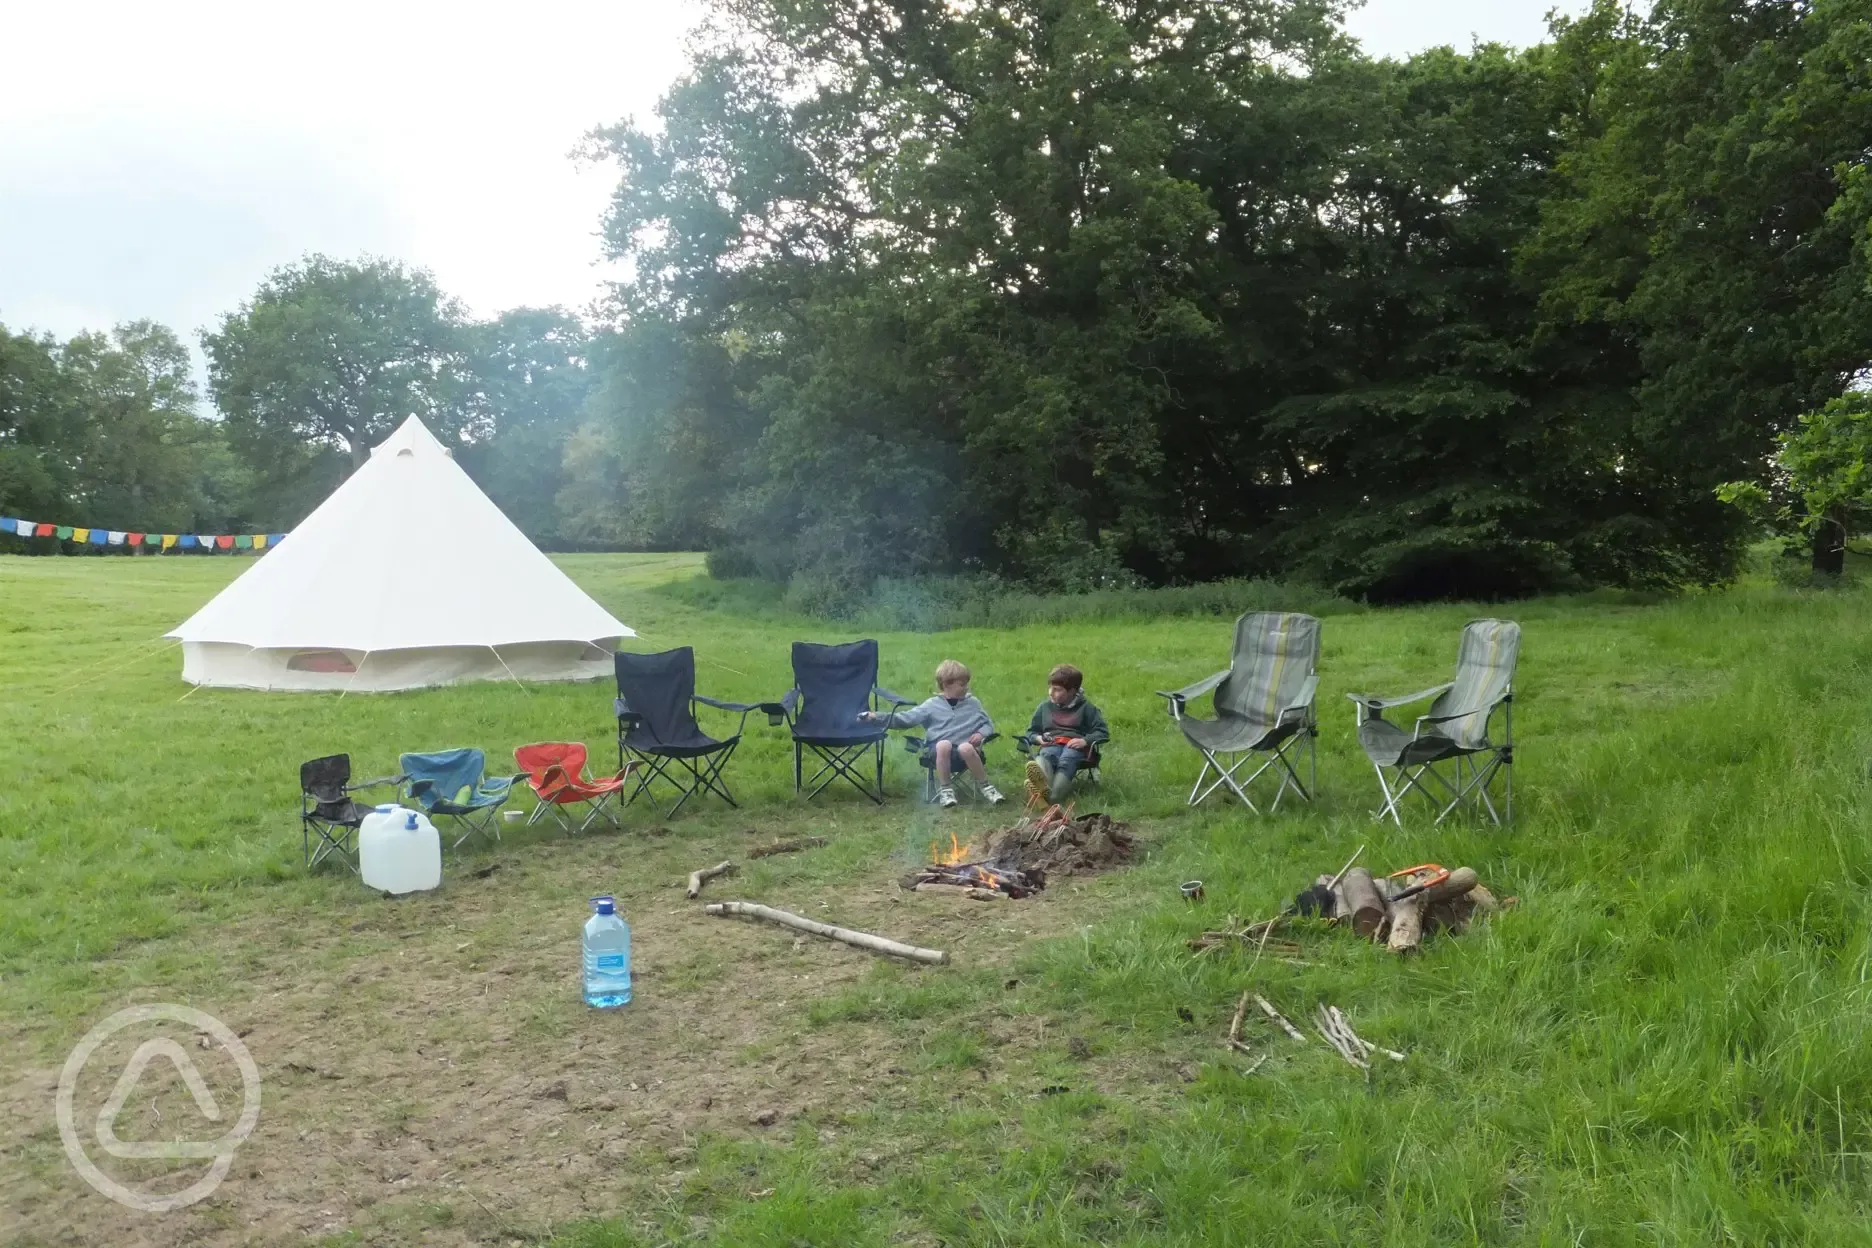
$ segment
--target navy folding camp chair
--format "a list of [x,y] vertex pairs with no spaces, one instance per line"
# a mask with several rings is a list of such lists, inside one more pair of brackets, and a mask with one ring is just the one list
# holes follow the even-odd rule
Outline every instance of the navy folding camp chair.
[[416,802],[432,820],[448,819],[463,832],[451,843],[455,849],[477,832],[499,841],[497,811],[508,799],[514,776],[490,777],[485,774],[485,755],[481,749],[469,747],[429,753],[407,753],[400,756],[406,799]]
[[[874,639],[832,645],[796,641],[791,647],[795,686],[780,700],[791,729],[794,744],[796,793],[804,791],[810,800],[841,776],[878,805],[883,803],[885,724],[860,721],[864,712],[913,704],[877,686],[878,646]],[[803,759],[809,750],[820,763],[811,780],[804,778]],[[861,770],[870,755],[873,776]]]
[[[614,659],[618,693],[614,706],[618,721],[619,768],[622,774],[628,760],[635,760],[637,781],[625,805],[648,793],[652,805],[657,804],[651,785],[660,781],[675,790],[675,802],[666,815],[672,819],[691,796],[713,791],[731,806],[737,805],[721,773],[740,742],[748,714],[764,710],[773,724],[783,723],[784,713],[777,703],[744,704],[723,701],[695,694],[695,654],[690,646],[652,654],[617,652]],[[702,731],[694,709],[700,704],[741,716],[733,736],[722,740]]]

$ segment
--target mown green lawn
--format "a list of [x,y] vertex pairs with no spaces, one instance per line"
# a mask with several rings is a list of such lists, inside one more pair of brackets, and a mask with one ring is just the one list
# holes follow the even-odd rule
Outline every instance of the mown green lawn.
[[[1872,748],[1865,593],[1746,588],[1652,604],[1616,598],[1545,600],[1495,609],[1522,622],[1515,826],[1372,825],[1375,785],[1352,740],[1349,689],[1401,692],[1446,679],[1464,606],[1351,613],[1325,620],[1318,804],[1268,818],[1182,803],[1196,763],[1152,696],[1224,665],[1226,618],[1072,620],[1008,631],[882,635],[885,684],[920,694],[939,658],[961,657],[1004,728],[1022,727],[1053,662],[1078,662],[1118,736],[1096,804],[1137,824],[1151,852],[1139,866],[983,918],[888,893],[941,821],[907,797],[918,782],[910,757],[892,750],[894,802],[881,814],[855,797],[797,805],[785,736],[755,722],[730,775],[745,810],[708,803],[670,822],[634,809],[619,834],[522,833],[464,858],[434,899],[381,903],[346,874],[301,868],[295,776],[300,759],[349,748],[362,775],[392,771],[399,750],[479,743],[498,761],[527,740],[583,739],[601,762],[613,748],[607,688],[490,686],[353,697],[189,691],[161,635],[245,565],[228,559],[0,559],[0,695],[11,753],[0,788],[0,1040],[11,1120],[0,1128],[0,1226],[17,1219],[22,1243],[150,1237],[201,1242],[561,1242],[573,1244],[1845,1244],[1866,1242],[1872,1086],[1865,802]],[[118,1216],[67,1173],[41,1092],[79,1034],[127,1000],[185,1000],[236,1024],[251,1013],[269,1094],[254,1166],[157,1233]],[[1303,935],[1311,966],[1192,956],[1183,942],[1227,915],[1262,916],[1363,844],[1373,867],[1466,862],[1519,907],[1406,963],[1332,932]],[[695,645],[705,694],[771,699],[787,686],[787,642],[851,636],[836,624],[709,611],[664,586],[700,572],[696,556],[567,556],[562,565],[653,647]],[[563,1060],[575,1110],[491,1157],[450,1136],[452,1077],[388,1063],[371,1079],[295,1085],[282,1056],[309,1043],[299,1026],[329,1030],[334,1062],[424,1034],[480,1087]],[[750,825],[766,835],[828,834],[828,850],[752,863],[721,891],[951,946],[953,966],[914,970],[762,929],[696,919],[667,889],[689,869],[737,852]],[[1360,1075],[1326,1051],[1249,1029],[1270,1060],[1254,1073],[1217,1045],[1238,994],[1253,984],[1299,1020],[1327,1001],[1410,1060]],[[576,931],[586,896],[616,890],[658,969],[622,1018],[576,1004]],[[692,1080],[801,1103],[771,1128],[734,1113],[668,1127],[672,1104],[634,1106],[633,1054]],[[436,1178],[363,1199],[342,1177],[293,1186],[281,1177],[348,1148],[391,1150],[417,1138],[438,1157]],[[414,950],[439,1020],[402,1007],[396,959]],[[546,1149],[565,1151],[576,1182],[527,1177]],[[1204,906],[1184,906],[1175,882],[1204,879]],[[386,1103],[360,1145],[348,1116]],[[708,1023],[742,1018],[733,1042],[704,1039]],[[258,1231],[261,1208],[310,1211]],[[610,1090],[579,1106],[583,1077]]]

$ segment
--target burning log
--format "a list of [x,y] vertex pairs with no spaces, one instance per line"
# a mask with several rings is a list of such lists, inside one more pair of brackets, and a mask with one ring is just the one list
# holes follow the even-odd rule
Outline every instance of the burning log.
[[717,876],[733,872],[735,868],[732,860],[726,860],[713,867],[700,869],[690,873],[686,894],[689,899],[695,899],[707,881]]
[[905,877],[902,883],[907,890],[920,891],[931,886],[948,886],[964,890],[982,890],[1017,899],[1027,897],[1045,887],[1045,872],[1012,869],[978,862],[948,864],[933,864]]
[[932,965],[946,964],[948,960],[946,952],[909,946],[877,935],[822,923],[760,904],[744,902],[724,902],[705,905],[705,913],[717,917],[741,916],[760,919],[877,952]]
[[915,885],[911,891],[959,896],[973,900],[990,901],[1010,899],[1010,894],[986,888],[938,883],[921,883]]

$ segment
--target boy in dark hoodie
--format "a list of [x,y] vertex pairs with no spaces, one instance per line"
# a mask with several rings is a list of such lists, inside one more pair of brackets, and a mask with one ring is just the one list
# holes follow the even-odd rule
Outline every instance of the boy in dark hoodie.
[[1026,735],[1030,746],[1038,750],[1027,766],[1027,782],[1030,793],[1046,792],[1053,803],[1063,802],[1075,775],[1096,747],[1109,741],[1109,732],[1103,714],[1083,696],[1083,672],[1069,664],[1060,664],[1048,676],[1048,697],[1035,710]]

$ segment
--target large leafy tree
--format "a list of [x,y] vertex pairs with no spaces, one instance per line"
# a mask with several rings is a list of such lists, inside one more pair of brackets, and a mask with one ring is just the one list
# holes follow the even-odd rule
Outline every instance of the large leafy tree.
[[466,329],[467,363],[475,385],[479,424],[489,432],[461,459],[483,488],[513,521],[537,541],[559,542],[584,536],[567,532],[556,501],[567,479],[567,447],[579,426],[592,387],[587,331],[575,317],[560,308],[519,308]]
[[59,368],[58,343],[46,336],[13,332],[0,325],[0,514],[51,519],[70,489],[69,461],[65,453],[82,438],[82,416],[71,398]]
[[428,274],[384,259],[344,262],[316,255],[270,274],[255,295],[203,336],[212,398],[227,420],[232,442],[261,478],[277,486],[278,524],[294,521],[333,484],[340,465],[361,466],[373,445],[406,419],[417,415],[439,438],[459,444],[490,432],[491,421],[478,396],[465,315],[457,302],[442,293]]
[[1633,502],[1612,517],[1618,531],[1679,533],[1688,574],[1710,578],[1727,573],[1750,530],[1745,515],[1718,502],[1718,484],[1770,478],[1776,436],[1841,392],[1872,357],[1872,304],[1866,277],[1867,204],[1850,192],[1872,157],[1872,14],[1861,0],[1659,0],[1643,17],[1605,1],[1559,41],[1584,83],[1558,188],[1524,257],[1542,280],[1551,328],[1573,341],[1600,342],[1598,383],[1582,386],[1583,405],[1608,414],[1606,448]]
[[138,320],[104,333],[84,333],[65,341],[0,332],[0,512],[52,523],[152,530],[222,529],[245,522],[248,499],[245,477],[229,455],[220,425],[202,418],[187,350],[169,328]]

